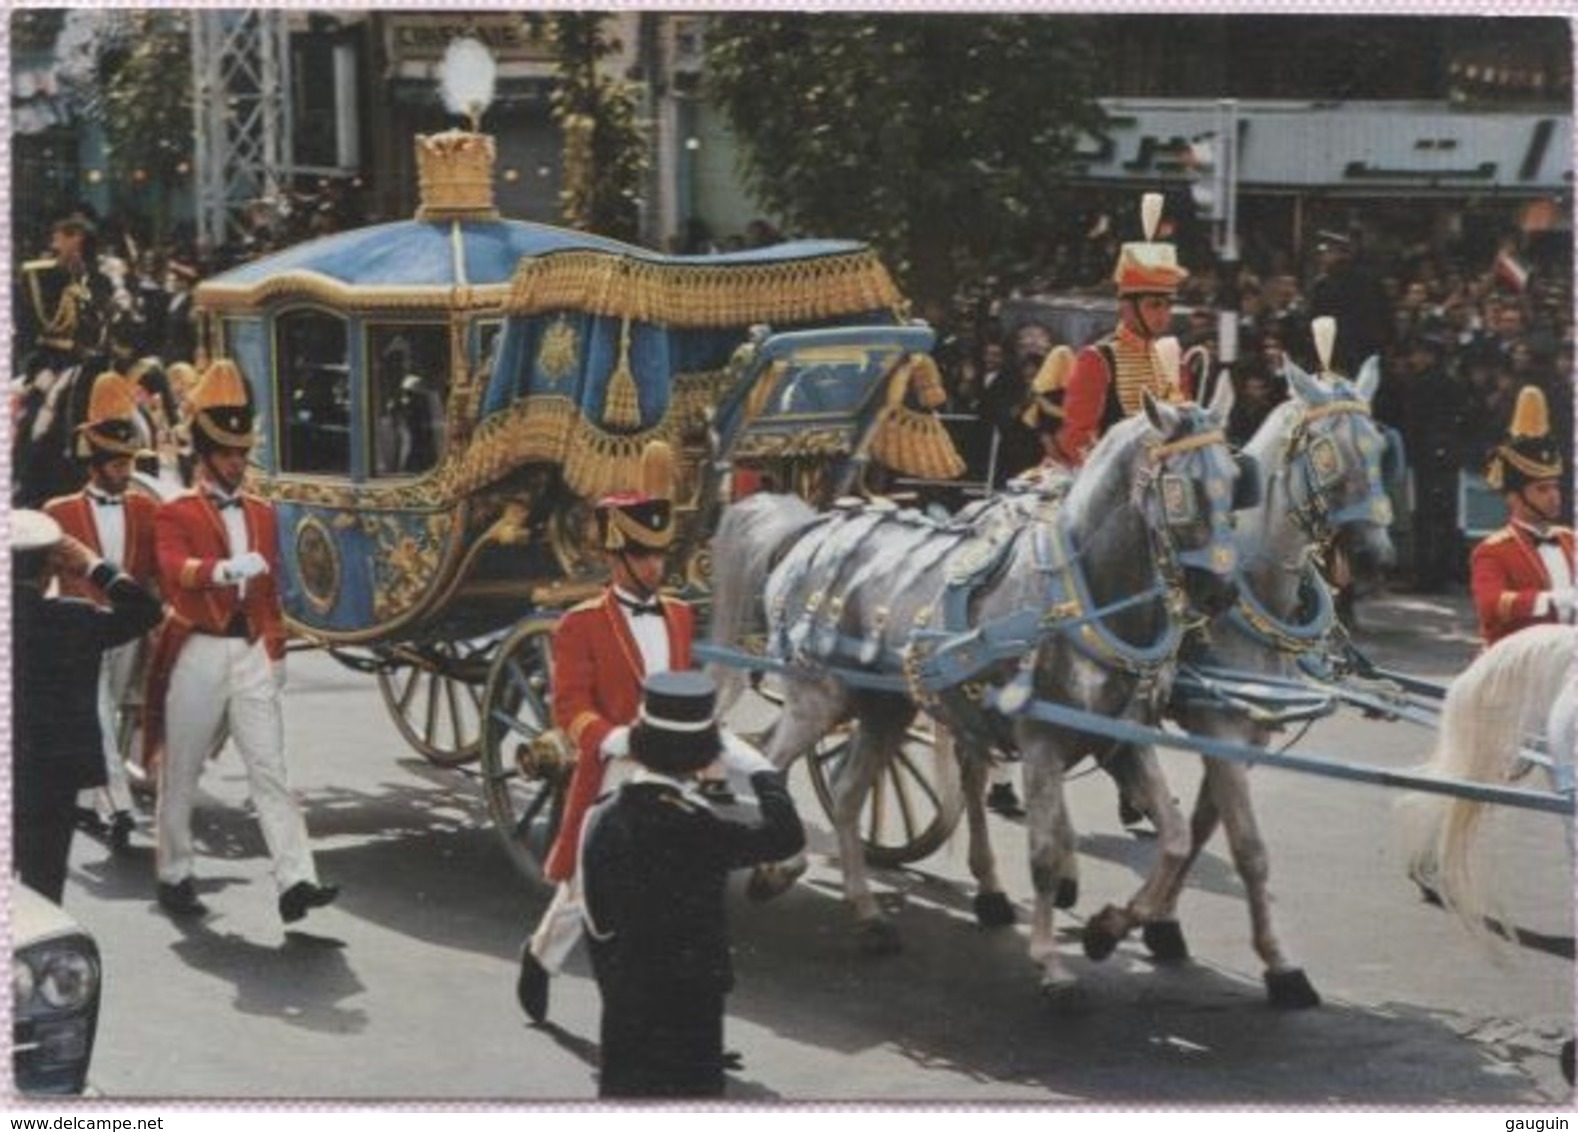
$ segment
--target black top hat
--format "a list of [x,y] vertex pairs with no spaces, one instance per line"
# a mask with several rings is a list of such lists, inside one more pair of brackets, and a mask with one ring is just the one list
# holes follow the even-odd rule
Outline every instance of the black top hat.
[[716,721],[717,691],[712,679],[697,671],[655,673],[644,680],[642,705],[630,739],[631,756],[640,764],[661,774],[682,775],[694,773],[711,763],[721,751],[721,742]]

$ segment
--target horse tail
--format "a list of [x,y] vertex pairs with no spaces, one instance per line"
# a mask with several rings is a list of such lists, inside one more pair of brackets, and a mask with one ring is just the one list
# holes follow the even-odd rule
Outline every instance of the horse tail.
[[[1526,770],[1521,750],[1528,737],[1547,734],[1552,710],[1570,681],[1575,635],[1567,626],[1541,625],[1519,631],[1482,653],[1447,689],[1437,740],[1421,773],[1442,779],[1497,784],[1512,781]],[[1408,843],[1410,876],[1430,889],[1476,934],[1485,934],[1487,915],[1499,917],[1474,851],[1490,804],[1443,795],[1410,793],[1399,802]],[[1570,760],[1573,753],[1550,746],[1552,759]]]
[[[769,572],[781,553],[818,514],[799,496],[757,493],[725,508],[712,541],[712,581],[710,639],[716,645],[737,645],[751,631],[765,632],[765,614],[761,600]],[[744,670],[736,666],[713,663],[707,669],[719,688],[719,711],[733,704],[744,689]]]

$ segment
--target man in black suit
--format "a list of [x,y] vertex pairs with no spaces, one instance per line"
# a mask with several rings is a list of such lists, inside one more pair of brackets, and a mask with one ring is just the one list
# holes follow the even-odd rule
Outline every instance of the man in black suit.
[[[162,603],[113,564],[98,558],[82,543],[64,534],[57,521],[39,511],[15,510],[11,519],[12,551],[13,861],[22,881],[56,903],[62,903],[78,791],[105,785],[106,778],[97,700],[101,654],[149,633],[162,617]],[[45,596],[49,580],[56,572],[67,579],[89,579],[109,600],[105,609],[83,599]]]
[[[600,1097],[718,1097],[724,1093],[723,1000],[733,984],[724,887],[729,871],[788,857],[802,850],[806,837],[781,773],[749,745],[722,736],[715,720],[716,692],[710,679],[694,670],[653,674],[644,681],[642,710],[630,734],[630,755],[639,766],[635,776],[592,812],[582,841],[581,864],[585,916],[595,974],[602,1000]],[[761,823],[748,825],[720,818],[691,788],[690,781],[720,754],[728,770],[747,775],[759,804]]]

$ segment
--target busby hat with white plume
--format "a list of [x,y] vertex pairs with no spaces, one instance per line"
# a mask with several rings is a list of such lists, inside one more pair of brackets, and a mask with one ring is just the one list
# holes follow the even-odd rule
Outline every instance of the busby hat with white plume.
[[1155,242],[1154,238],[1161,219],[1164,198],[1158,193],[1147,193],[1142,196],[1141,216],[1144,241],[1123,243],[1113,277],[1120,296],[1147,294],[1173,294],[1190,273],[1177,263],[1175,247],[1169,243]]

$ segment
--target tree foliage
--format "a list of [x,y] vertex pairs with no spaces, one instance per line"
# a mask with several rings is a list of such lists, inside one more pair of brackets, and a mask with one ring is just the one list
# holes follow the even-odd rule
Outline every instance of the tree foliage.
[[192,158],[193,117],[190,15],[182,10],[136,12],[137,32],[104,77],[103,117],[111,149],[111,168],[134,183],[152,182],[168,186],[183,178]]
[[575,12],[549,16],[549,32],[555,47],[557,85],[553,94],[553,112],[564,136],[564,182],[561,191],[561,216],[570,227],[633,242],[639,234],[641,185],[646,167],[646,142],[639,127],[637,98],[632,84],[603,72],[598,64],[619,49],[604,33],[605,13]]
[[760,204],[802,231],[871,239],[917,298],[945,299],[965,273],[988,271],[1035,240],[1064,203],[1065,177],[1082,134],[1098,133],[1105,117],[1094,100],[1097,66],[1083,18],[1047,15],[772,13],[718,15],[708,24],[705,77],[707,96],[724,111],[741,147],[743,173]]

